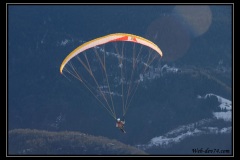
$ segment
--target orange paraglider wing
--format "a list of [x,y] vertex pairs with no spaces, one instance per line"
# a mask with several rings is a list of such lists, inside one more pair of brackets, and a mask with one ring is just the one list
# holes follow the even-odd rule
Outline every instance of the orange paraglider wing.
[[106,43],[120,41],[127,41],[137,43],[150,47],[162,56],[162,52],[158,46],[152,42],[151,41],[139,36],[131,34],[123,33],[114,33],[116,34],[111,34],[101,37],[94,39],[85,43],[81,45],[75,49],[65,58],[60,67],[60,72],[62,75],[62,71],[64,67],[72,58],[86,50],[93,47],[101,45]]

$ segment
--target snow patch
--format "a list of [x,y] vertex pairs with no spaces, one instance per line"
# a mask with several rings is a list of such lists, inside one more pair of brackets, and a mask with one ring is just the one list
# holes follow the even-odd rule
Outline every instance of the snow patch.
[[135,146],[144,150],[148,149],[154,146],[156,146],[164,148],[169,147],[174,144],[178,143],[187,138],[193,136],[205,134],[228,134],[232,132],[232,126],[227,126],[220,128],[216,126],[209,126],[214,124],[215,123],[210,123],[222,118],[224,121],[228,122],[232,120],[232,102],[220,96],[213,94],[207,94],[204,96],[197,96],[197,98],[202,99],[206,99],[212,96],[218,97],[217,98],[219,103],[220,103],[218,107],[223,111],[219,112],[213,112],[213,118],[203,119],[197,122],[184,125],[177,127],[177,128],[170,131],[165,134],[151,139],[148,144],[138,145]]

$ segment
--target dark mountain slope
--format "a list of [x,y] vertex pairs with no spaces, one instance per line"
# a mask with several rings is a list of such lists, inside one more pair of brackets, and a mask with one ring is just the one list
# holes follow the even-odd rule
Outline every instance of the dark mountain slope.
[[111,140],[105,137],[88,135],[83,133],[77,132],[71,132],[67,131],[61,132],[52,132],[40,130],[20,129],[15,129],[10,131],[9,130],[8,145],[8,154],[11,155],[141,155],[146,154],[145,152],[140,150],[136,148],[122,143],[116,140]]

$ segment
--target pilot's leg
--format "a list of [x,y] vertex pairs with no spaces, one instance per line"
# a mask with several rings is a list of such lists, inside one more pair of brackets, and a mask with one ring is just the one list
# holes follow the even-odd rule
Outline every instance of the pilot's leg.
[[122,127],[121,130],[123,133],[127,133],[126,132]]

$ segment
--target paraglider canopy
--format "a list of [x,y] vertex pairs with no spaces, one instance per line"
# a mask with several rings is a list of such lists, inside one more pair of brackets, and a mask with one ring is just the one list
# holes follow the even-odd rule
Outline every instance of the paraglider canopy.
[[75,49],[70,53],[67,56],[63,61],[60,67],[60,73],[65,72],[80,81],[85,87],[97,100],[108,112],[117,121],[117,115],[121,110],[123,118],[127,111],[139,85],[144,79],[144,75],[148,73],[149,70],[153,69],[152,65],[159,62],[158,59],[162,56],[162,52],[158,46],[149,40],[136,35],[124,33],[114,33],[94,39],[84,43]]
[[70,60],[75,56],[90,48],[100,45],[110,42],[119,41],[126,41],[138,43],[149,47],[153,49],[157,52],[162,56],[162,52],[158,46],[152,42],[142,37],[136,35],[124,33],[114,33],[116,34],[111,34],[98,38],[94,39],[83,44],[78,47],[71,52],[64,60],[61,65],[60,70],[61,75],[64,67],[68,62]]

